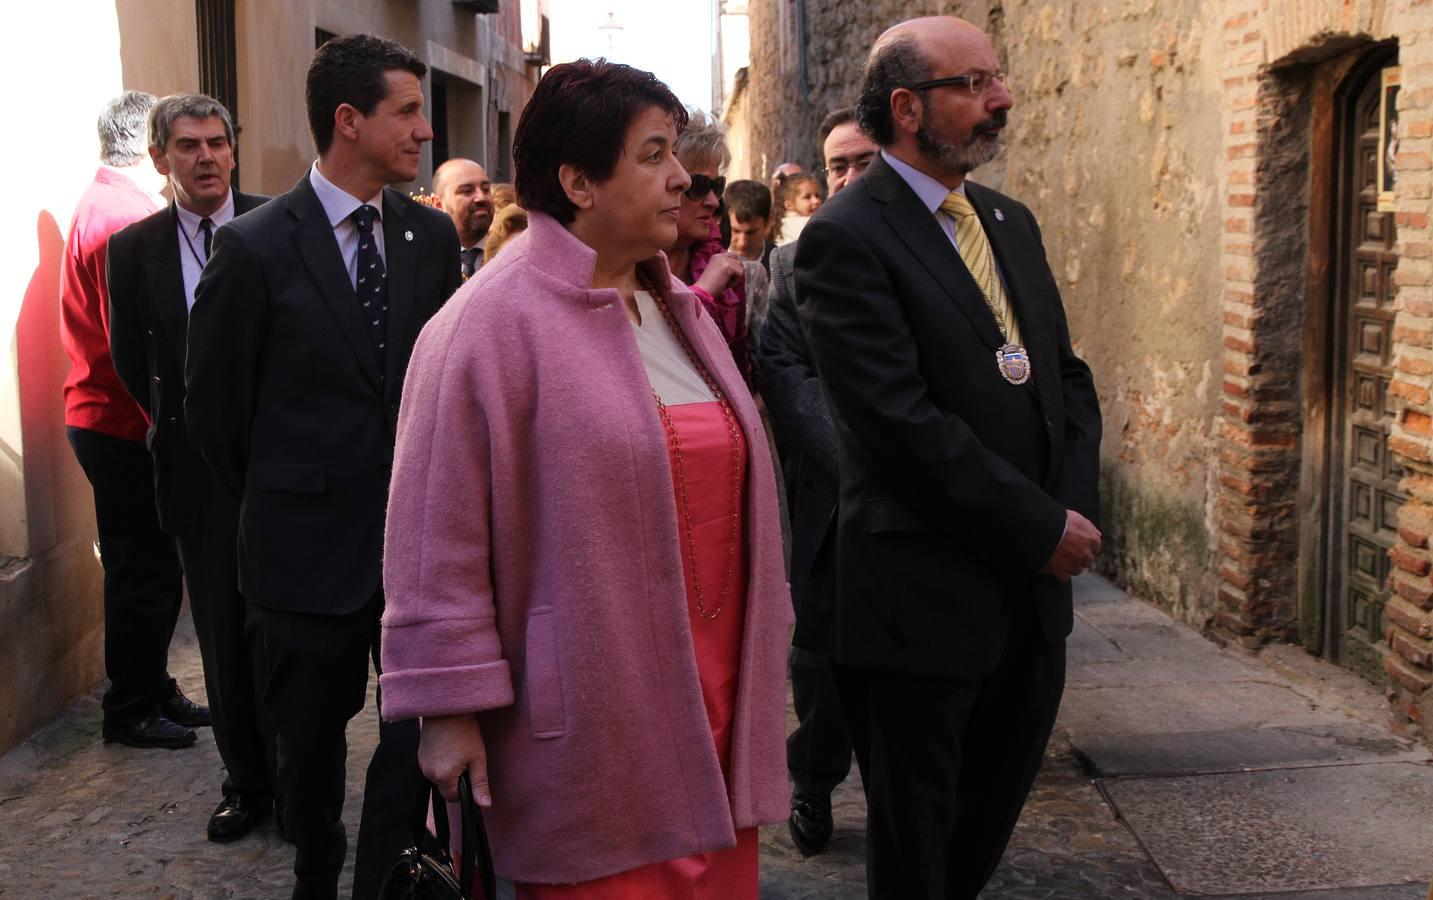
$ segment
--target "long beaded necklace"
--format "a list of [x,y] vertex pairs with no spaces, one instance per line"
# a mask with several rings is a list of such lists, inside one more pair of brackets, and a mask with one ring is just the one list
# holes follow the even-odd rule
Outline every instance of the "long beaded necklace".
[[693,566],[693,581],[698,612],[705,621],[713,621],[723,612],[730,597],[734,580],[737,551],[741,537],[741,475],[743,467],[743,443],[740,429],[733,411],[719,386],[694,349],[687,336],[677,324],[660,291],[650,288],[650,294],[672,332],[718,402],[728,431],[731,461],[731,512],[729,521],[726,569],[715,610],[707,610],[701,579],[696,571],[696,547],[690,511],[689,493],[686,481],[686,463],[679,434],[672,421],[669,411],[656,391],[652,391],[659,415],[673,448],[674,466],[688,554]]

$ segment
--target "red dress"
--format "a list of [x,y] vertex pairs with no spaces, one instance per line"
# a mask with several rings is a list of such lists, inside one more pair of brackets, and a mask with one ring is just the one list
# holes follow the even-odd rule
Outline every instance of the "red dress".
[[[738,430],[739,452],[733,461],[732,437],[718,401],[667,406],[667,417],[680,442],[680,460],[668,434],[685,574],[689,619],[702,694],[723,772],[729,774],[733,717],[736,703],[746,596],[746,557],[744,515],[746,446]],[[758,896],[758,835],[755,827],[737,830],[737,846],[654,863],[575,885],[516,884],[518,900],[755,900]],[[701,585],[701,605],[709,615],[720,606],[721,610],[713,619],[703,616],[698,604],[697,578]],[[733,497],[732,464],[738,466],[737,491]],[[736,518],[734,553],[731,528],[733,514]],[[729,582],[723,603],[723,581]],[[690,522],[692,545],[686,541]],[[688,547],[695,547],[695,561]]]

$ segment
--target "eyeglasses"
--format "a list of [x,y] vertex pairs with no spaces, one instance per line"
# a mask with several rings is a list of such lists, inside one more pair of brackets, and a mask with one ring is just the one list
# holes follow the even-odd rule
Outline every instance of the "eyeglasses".
[[1007,73],[1000,71],[996,72],[974,72],[968,74],[935,79],[907,86],[908,90],[919,91],[945,86],[956,86],[964,88],[970,94],[977,97],[983,95],[997,79],[1008,91],[1010,83]]
[[842,178],[850,172],[860,175],[869,166],[875,154],[873,154],[850,162],[837,162],[827,167],[818,170],[817,174],[824,178]]
[[684,193],[687,198],[697,201],[704,199],[708,193],[714,193],[718,200],[722,197],[727,179],[723,176],[713,177],[700,174],[690,173],[691,185]]

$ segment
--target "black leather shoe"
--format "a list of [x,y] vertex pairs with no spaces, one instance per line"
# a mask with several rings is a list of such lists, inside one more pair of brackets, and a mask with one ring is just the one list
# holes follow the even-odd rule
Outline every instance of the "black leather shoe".
[[833,831],[833,820],[830,795],[810,792],[798,792],[793,795],[790,815],[788,821],[789,829],[793,842],[802,855],[807,857],[820,853],[830,842]]
[[106,743],[117,743],[140,748],[158,748],[177,749],[192,746],[197,740],[195,732],[163,716],[155,716],[135,722],[119,725],[104,724],[102,731],[103,739]]
[[191,728],[211,726],[211,716],[208,707],[195,703],[185,696],[176,684],[172,691],[161,703],[161,714],[176,724]]
[[216,808],[207,825],[207,836],[210,841],[223,843],[239,840],[266,818],[272,808],[272,799],[269,795],[258,796],[241,792],[235,792],[226,796]]

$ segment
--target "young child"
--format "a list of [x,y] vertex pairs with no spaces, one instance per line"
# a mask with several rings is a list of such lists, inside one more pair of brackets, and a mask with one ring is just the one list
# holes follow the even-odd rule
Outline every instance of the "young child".
[[723,197],[727,210],[731,236],[728,250],[765,266],[770,247],[766,239],[770,226],[772,202],[771,193],[765,185],[752,180],[737,180],[727,185]]
[[780,191],[780,199],[783,212],[781,219],[774,224],[772,237],[775,245],[779,246],[796,239],[809,218],[820,206],[822,202],[820,182],[815,176],[803,173],[783,178]]

